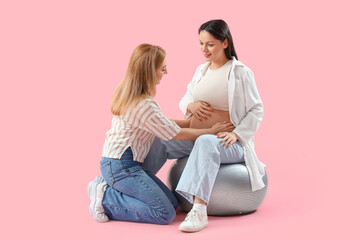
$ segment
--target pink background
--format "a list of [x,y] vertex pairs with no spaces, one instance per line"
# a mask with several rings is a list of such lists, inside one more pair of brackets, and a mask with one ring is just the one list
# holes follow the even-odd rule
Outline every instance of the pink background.
[[[1,111],[0,140],[2,165],[1,170],[1,233],[3,239],[147,239],[277,239],[358,239],[359,196],[358,171],[360,166],[358,149],[359,121],[359,67],[359,1],[279,1],[127,1],[12,1],[0,2],[0,97]],[[256,148],[260,160],[266,164],[269,177],[269,191],[264,203],[254,214],[234,217],[210,217],[208,229],[196,234],[182,234],[177,227],[186,215],[180,212],[173,224],[166,226],[121,222],[97,223],[91,218],[88,208],[87,183],[100,173],[99,164],[105,133],[110,126],[109,102],[112,94],[124,74],[132,50],[139,44],[145,42],[160,45],[166,49],[169,74],[163,80],[156,97],[166,115],[172,118],[182,118],[178,105],[197,66],[204,62],[199,47],[197,29],[204,21],[221,17],[230,25],[239,59],[254,71],[258,88],[264,103],[264,119],[256,136]],[[170,161],[158,174],[164,182]]]

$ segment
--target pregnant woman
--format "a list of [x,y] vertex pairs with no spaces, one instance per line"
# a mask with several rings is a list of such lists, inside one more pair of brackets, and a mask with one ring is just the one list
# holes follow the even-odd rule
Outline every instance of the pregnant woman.
[[[195,142],[174,140],[164,141],[156,138],[144,163],[143,167],[156,173],[167,159],[174,159],[189,156],[188,161],[177,186],[176,191],[191,203],[194,203],[193,207],[179,227],[180,231],[191,232],[196,232],[208,226],[207,215],[207,207],[218,171],[221,163],[239,163],[244,161],[248,170],[253,191],[259,190],[265,186],[262,179],[265,173],[265,165],[259,161],[254,150],[254,135],[258,129],[263,116],[263,105],[257,89],[252,71],[238,60],[229,28],[224,20],[211,20],[201,25],[198,31],[201,51],[206,59],[207,63],[200,65],[197,69],[185,95],[180,102],[180,107],[186,119],[190,118],[190,128],[206,128],[219,121],[230,121],[236,128],[230,132],[221,132],[216,135],[203,135],[197,138]],[[147,159],[157,159],[157,165],[149,166]]]

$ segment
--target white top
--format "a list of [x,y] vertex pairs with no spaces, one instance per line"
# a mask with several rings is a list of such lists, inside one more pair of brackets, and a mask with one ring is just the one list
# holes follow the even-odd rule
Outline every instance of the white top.
[[212,108],[219,110],[227,111],[229,110],[228,97],[228,84],[229,74],[232,64],[232,60],[230,60],[219,68],[214,70],[212,70],[208,67],[204,76],[198,82],[194,87],[192,94],[193,100],[194,102],[203,101],[209,103]]
[[[263,104],[257,89],[253,73],[250,69],[234,57],[233,58],[228,84],[228,96],[230,120],[234,124],[235,128],[233,131],[239,136],[239,140],[244,149],[244,155],[246,166],[248,170],[253,191],[259,190],[265,186],[262,178],[265,174],[265,167],[267,166],[259,161],[255,152],[254,140],[254,136],[259,127],[263,117]],[[185,95],[180,101],[179,105],[186,118],[190,116],[187,111],[187,107],[190,102],[194,102],[192,95],[193,89],[196,84],[204,75],[210,63],[206,63],[199,66],[196,71],[192,80],[188,85],[188,89]]]
[[139,102],[137,106],[128,108],[125,114],[120,116],[113,116],[111,129],[107,132],[102,154],[103,157],[114,158],[120,159],[122,155],[128,147],[131,147],[134,157],[134,161],[143,162],[149,151],[154,139],[155,135],[160,138],[165,140],[169,140],[176,136],[180,131],[181,128],[173,121],[165,117],[161,111],[159,106],[155,99],[151,97],[147,97]]

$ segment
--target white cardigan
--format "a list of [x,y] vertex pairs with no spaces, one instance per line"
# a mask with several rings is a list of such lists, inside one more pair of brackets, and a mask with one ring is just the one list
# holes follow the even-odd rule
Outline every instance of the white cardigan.
[[[254,141],[254,135],[258,129],[263,116],[263,104],[259,95],[254,78],[253,72],[233,56],[233,60],[228,83],[228,96],[230,120],[236,128],[232,131],[237,134],[240,142],[244,149],[244,157],[246,166],[248,170],[253,191],[259,190],[265,186],[262,178],[265,174],[265,167],[267,166],[259,161],[255,152]],[[180,100],[179,106],[186,119],[191,115],[187,113],[187,107],[189,103],[193,102],[192,95],[193,88],[204,75],[210,63],[206,63],[199,66],[196,71],[192,80],[188,85],[187,91],[184,97]]]

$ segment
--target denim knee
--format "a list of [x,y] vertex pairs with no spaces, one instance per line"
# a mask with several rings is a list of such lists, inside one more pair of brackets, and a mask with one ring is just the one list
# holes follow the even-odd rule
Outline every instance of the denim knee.
[[165,225],[169,224],[174,220],[176,216],[176,212],[174,208],[172,206],[168,211],[156,220],[156,223],[159,224]]
[[220,141],[217,137],[216,135],[209,134],[205,134],[198,137],[195,142],[195,145],[201,146],[204,145],[207,147],[211,146],[215,147],[219,145]]
[[167,223],[165,224],[169,224],[175,219],[176,215],[176,212],[174,208],[172,208],[167,217],[166,220]]

